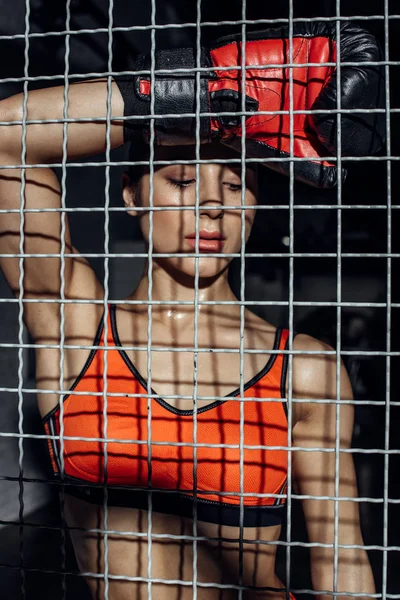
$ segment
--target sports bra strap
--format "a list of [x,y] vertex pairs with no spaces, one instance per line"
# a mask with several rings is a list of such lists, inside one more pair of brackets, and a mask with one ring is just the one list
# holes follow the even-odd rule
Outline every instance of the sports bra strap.
[[[284,354],[278,354],[277,357],[278,366],[277,367],[280,371],[281,375],[280,380],[281,398],[286,398],[287,374],[290,354],[286,353]],[[282,329],[278,346],[279,350],[289,350],[289,343],[290,329]],[[293,332],[293,341],[296,335],[296,332]],[[287,413],[287,407],[284,403],[285,412]]]
[[[104,311],[102,319],[102,327],[101,340],[100,345],[106,345],[110,347],[114,347],[118,345],[116,341],[116,322],[115,315],[116,305],[109,303],[107,305],[107,331],[106,330],[106,316]],[[107,344],[105,344],[105,336],[107,332],[107,335]]]

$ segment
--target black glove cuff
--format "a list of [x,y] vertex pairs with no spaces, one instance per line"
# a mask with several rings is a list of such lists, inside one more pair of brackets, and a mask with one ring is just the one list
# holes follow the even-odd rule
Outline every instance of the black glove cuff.
[[[150,133],[151,92],[154,92],[154,115],[175,115],[177,116],[155,118],[154,127],[156,144],[174,145],[187,143],[196,138],[196,99],[197,95],[196,74],[196,49],[174,49],[157,51],[155,57],[155,65],[154,86],[151,85],[151,59],[149,55],[141,55],[135,60],[134,71],[144,71],[144,74],[115,76],[114,79],[118,86],[124,101],[124,117],[134,117],[124,121],[124,142],[129,141],[141,131],[145,140],[149,141]],[[200,100],[199,113],[205,113],[210,112],[209,102],[208,81],[212,75],[211,71],[200,71],[200,87],[199,92]],[[210,117],[200,117],[200,137],[204,140],[210,140]],[[202,48],[200,66],[205,69],[210,66],[209,54]],[[184,71],[176,73],[176,69]]]
[[[379,45],[374,36],[367,31],[351,23],[343,23],[340,28],[340,46],[341,52],[340,59],[342,63],[351,62],[358,63],[357,66],[342,66],[341,71],[341,109],[350,109],[351,113],[342,113],[341,118],[341,152],[343,156],[360,156],[374,154],[380,150],[385,140],[386,128],[385,113],[373,112],[374,109],[381,109],[385,107],[384,84],[384,70],[383,65],[364,65],[365,62],[378,62],[382,60],[382,53]],[[337,115],[333,113],[324,115],[320,113],[312,115],[310,121],[317,134],[322,145],[335,155],[337,151]],[[312,106],[312,110],[331,110],[337,108],[338,81],[336,69]],[[332,24],[332,38],[336,40],[336,29]],[[371,112],[357,113],[357,109],[372,110]]]

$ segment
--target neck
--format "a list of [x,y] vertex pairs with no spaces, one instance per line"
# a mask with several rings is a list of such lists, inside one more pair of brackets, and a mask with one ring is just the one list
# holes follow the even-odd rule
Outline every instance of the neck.
[[[192,318],[195,311],[195,299],[201,302],[216,301],[237,301],[229,285],[228,278],[228,268],[212,278],[198,278],[198,292],[196,296],[195,278],[170,269],[168,270],[158,262],[154,260],[152,274],[152,288],[151,299],[149,295],[149,284],[148,263],[146,263],[142,277],[138,286],[129,299],[146,301],[150,300],[166,302],[166,304],[153,306],[152,313],[163,319],[173,315],[176,319],[179,313],[181,319],[185,315]],[[204,305],[198,306],[199,316],[216,312],[230,311],[236,306]],[[192,304],[171,305],[170,302],[189,302]],[[142,308],[147,312],[147,304]]]

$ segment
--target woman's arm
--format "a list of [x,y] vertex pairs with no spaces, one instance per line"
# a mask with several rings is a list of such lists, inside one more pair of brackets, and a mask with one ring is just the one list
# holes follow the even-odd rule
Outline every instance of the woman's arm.
[[[293,430],[293,442],[296,447],[334,449],[336,440],[336,356],[296,355],[293,361],[293,396],[297,398],[333,399],[332,403],[300,403],[296,408],[298,418]],[[301,495],[335,497],[335,474],[337,470],[338,484],[338,512],[337,543],[348,545],[364,545],[359,520],[359,503],[339,498],[357,498],[357,487],[352,453],[340,453],[338,470],[335,452],[294,451],[293,470],[296,488]],[[358,548],[338,548],[337,592],[375,594],[374,580],[366,550]],[[310,542],[333,545],[335,541],[335,503],[332,499],[303,499],[303,508]],[[311,573],[314,590],[334,591],[334,548],[311,548]],[[339,445],[341,449],[350,449],[353,429],[353,405],[340,405]],[[305,335],[295,337],[294,350],[328,351],[332,349],[325,344]],[[351,385],[345,369],[341,364],[340,383],[340,400],[352,399]],[[321,594],[317,598],[327,600],[333,597]]]
[[[48,212],[34,213],[24,212],[24,254],[61,254],[61,212]],[[24,258],[24,276],[23,281],[24,299],[59,299],[61,286],[61,258],[30,257]],[[61,161],[63,154],[63,123],[42,123],[26,125],[26,163],[31,164],[47,164]],[[102,296],[102,288],[89,265],[72,247],[67,216],[65,220],[65,253],[75,253],[75,258],[65,258],[65,298],[86,299],[96,299]],[[107,80],[72,84],[68,92],[68,119],[93,118],[104,118],[107,114]],[[14,294],[18,296],[20,275],[19,259],[11,256],[20,253],[20,213],[0,213],[0,256],[0,266]],[[59,209],[61,205],[61,190],[57,179],[51,168],[32,168],[26,170],[25,209]],[[104,151],[106,147],[106,124],[103,120],[87,123],[72,123],[67,126],[68,141],[67,150],[67,159],[76,159]],[[44,120],[62,119],[64,112],[64,86],[29,92],[27,107],[27,120]],[[24,304],[24,319],[34,339],[48,339],[50,333],[54,333],[59,321],[59,304],[38,302]],[[22,164],[22,125],[0,125],[0,167]],[[19,210],[21,203],[21,170],[0,168],[0,210]],[[0,102],[0,122],[22,121],[24,95],[20,94]],[[124,114],[123,100],[117,87],[113,82],[112,89],[111,114],[116,117]],[[111,148],[123,144],[123,130],[122,121],[115,121],[110,128]],[[74,318],[77,328],[86,321],[88,309],[86,304],[74,307]]]

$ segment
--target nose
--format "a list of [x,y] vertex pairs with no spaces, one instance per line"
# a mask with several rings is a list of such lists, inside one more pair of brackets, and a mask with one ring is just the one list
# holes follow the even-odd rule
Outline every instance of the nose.
[[203,165],[208,168],[203,168],[200,173],[199,208],[200,216],[207,216],[212,219],[219,219],[223,217],[223,205],[224,203],[222,181],[220,179],[220,171],[217,167],[217,165]]
[[200,198],[199,211],[200,216],[206,216],[213,220],[220,219],[223,217],[223,213],[222,202],[218,200],[209,200],[202,202]]

